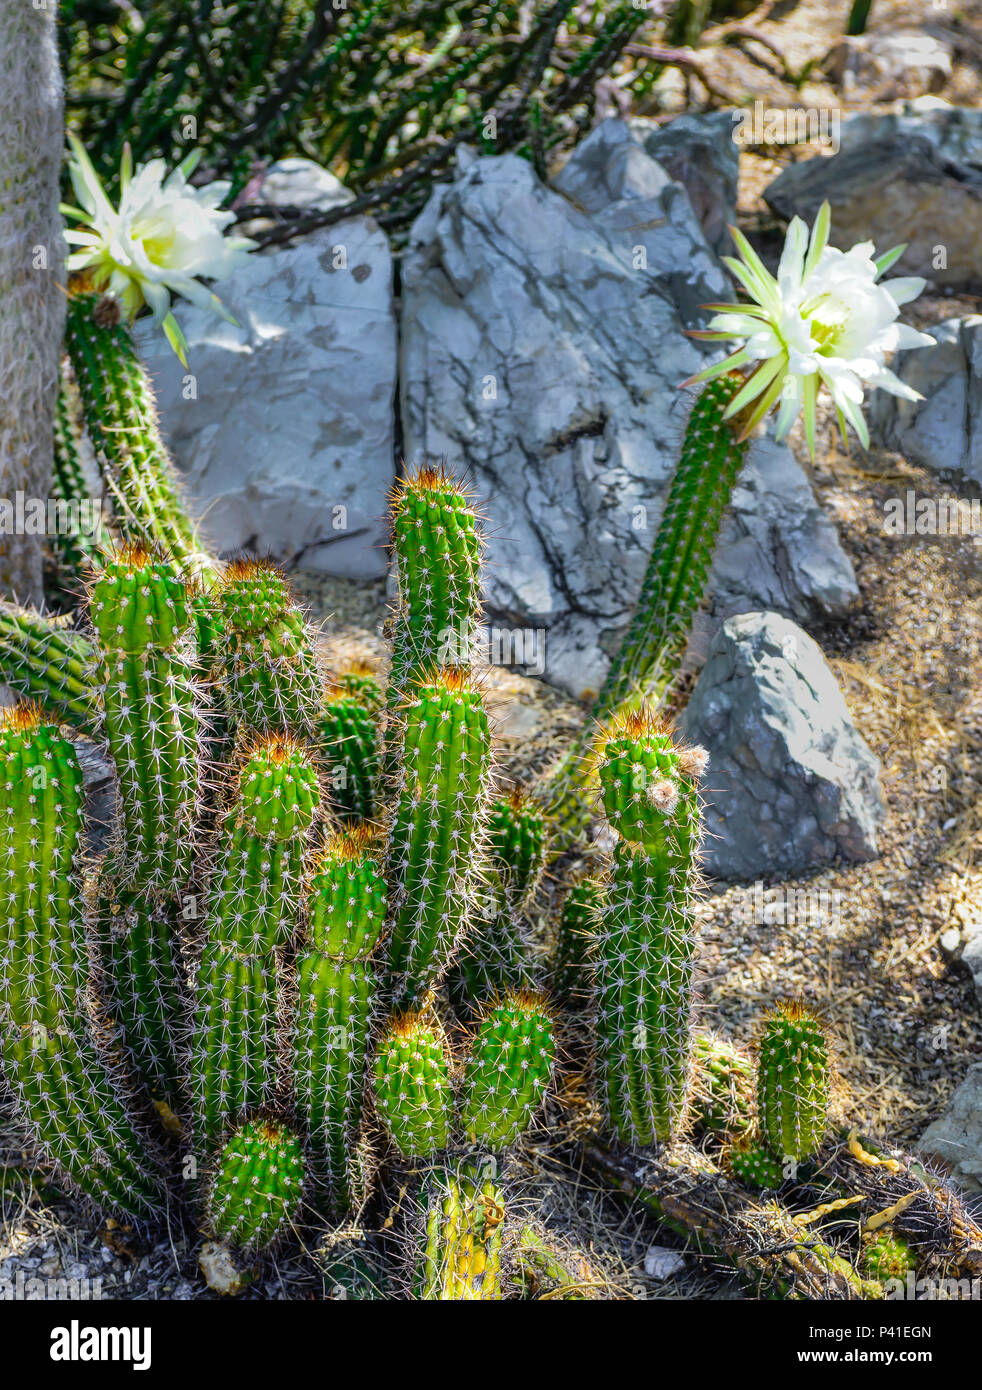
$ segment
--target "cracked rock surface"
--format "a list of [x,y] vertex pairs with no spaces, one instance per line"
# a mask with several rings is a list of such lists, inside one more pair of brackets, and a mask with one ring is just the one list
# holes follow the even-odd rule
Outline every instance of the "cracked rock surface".
[[719,631],[678,726],[684,737],[709,749],[710,761],[704,784],[706,790],[704,867],[708,873],[726,879],[745,879],[812,868],[838,860],[865,861],[877,855],[877,829],[885,814],[877,759],[857,731],[833,675],[816,643],[789,618],[759,611],[730,618]]

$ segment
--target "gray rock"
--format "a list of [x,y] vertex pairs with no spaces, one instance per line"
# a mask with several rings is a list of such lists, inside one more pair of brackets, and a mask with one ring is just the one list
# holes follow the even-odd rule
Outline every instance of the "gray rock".
[[869,415],[872,433],[881,443],[904,454],[910,461],[943,473],[955,472],[982,483],[982,316],[949,319],[929,329],[937,344],[897,354],[892,368],[903,381],[921,393],[925,400],[912,402],[880,392],[873,393]]
[[846,704],[817,644],[791,621],[774,613],[749,613],[729,619],[718,632],[679,726],[684,737],[708,749],[705,869],[720,878],[737,879],[798,872],[836,860],[863,861],[876,856],[876,831],[885,811],[879,784],[879,763],[855,728]]
[[774,611],[802,622],[847,614],[860,597],[852,564],[841,545],[834,525],[816,501],[806,473],[787,446],[762,437],[753,443],[732,495],[730,511],[723,524],[708,587],[709,609],[714,631],[729,616],[755,610]]
[[929,1158],[940,1159],[950,1165],[951,1175],[955,1182],[970,1192],[982,1192],[982,1062],[970,1067],[964,1080],[955,1091],[943,1116],[928,1127],[918,1144],[918,1150]]
[[396,373],[396,330],[392,298],[391,256],[387,238],[372,220],[359,216],[316,232],[283,248],[256,255],[217,289],[237,326],[187,304],[176,311],[189,342],[191,381],[151,320],[134,325],[138,347],[155,383],[163,430],[185,479],[191,505],[204,517],[204,533],[224,554],[246,548],[346,578],[369,579],[385,574],[383,513],[394,474],[394,404]]
[[[692,213],[687,196],[632,140],[611,137],[607,122],[580,147],[559,178],[564,188],[585,193],[594,209],[588,212],[539,182],[529,164],[517,157],[464,158],[453,183],[436,190],[413,228],[404,262],[401,361],[402,415],[407,460],[443,459],[485,499],[493,522],[486,579],[489,615],[494,623],[545,632],[545,678],[579,696],[598,687],[640,587],[662,494],[674,467],[688,403],[676,386],[709,359],[682,331],[699,320],[699,305],[730,291]],[[604,196],[592,199],[590,190],[599,178]]]
[[864,143],[850,143],[831,158],[815,157],[789,165],[765,190],[765,199],[773,210],[786,221],[797,214],[810,224],[824,200],[830,203],[833,244],[845,248],[868,239],[884,250],[904,241],[908,246],[895,268],[895,272],[922,275],[937,285],[965,285],[979,278],[979,248],[982,244],[982,171],[975,165],[963,164],[944,155],[938,145],[922,134],[904,133]]
[[947,159],[982,170],[982,109],[952,107],[933,98],[908,103],[900,113],[859,112],[843,118],[841,125],[840,149],[844,151],[887,139],[899,137],[919,136],[927,140]]
[[861,95],[867,99],[894,100],[904,97],[911,98],[942,90],[952,75],[952,54],[949,44],[933,34],[912,28],[878,31],[861,35],[844,37],[837,42],[826,59],[825,70],[848,99],[854,100]]
[[314,161],[299,156],[276,161],[267,168],[251,201],[282,207],[291,206],[325,210],[352,201],[354,196],[335,175]]

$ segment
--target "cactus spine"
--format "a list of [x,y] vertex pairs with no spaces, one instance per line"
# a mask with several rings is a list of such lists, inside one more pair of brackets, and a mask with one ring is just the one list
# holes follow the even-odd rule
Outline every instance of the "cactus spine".
[[604,805],[610,823],[619,836],[604,909],[595,942],[597,1068],[608,1123],[623,1141],[643,1145],[666,1142],[678,1133],[685,1108],[690,1071],[692,988],[695,938],[692,908],[699,830],[699,810],[694,778],[706,763],[702,750],[677,748],[661,724],[645,709],[628,715],[608,739],[600,774]]
[[234,561],[226,568],[219,585],[219,604],[224,621],[227,648],[224,654],[225,680],[230,709],[243,728],[256,731],[281,729],[302,736],[311,736],[317,725],[321,693],[311,634],[299,607],[292,600],[286,577],[269,562],[257,560]]
[[45,617],[33,610],[12,603],[0,602],[0,680],[28,699],[36,699],[65,722],[91,733],[99,723],[102,701],[91,683],[90,674],[95,659],[93,646],[84,634],[66,626],[64,619]]
[[279,1083],[277,1027],[281,1004],[281,952],[299,928],[308,832],[320,802],[316,775],[302,746],[282,735],[260,737],[244,761],[223,831],[208,901],[205,938],[196,970],[194,1036],[191,1065],[199,1153],[211,1154],[229,1122],[274,1103]]
[[726,408],[744,380],[732,374],[704,385],[693,406],[634,614],[578,740],[553,777],[548,794],[549,809],[555,823],[557,850],[579,839],[589,821],[594,794],[594,740],[598,728],[644,703],[657,710],[676,680],[695,611],[705,590],[719,528],[745,457],[746,444],[738,441],[737,420],[724,421]]
[[90,614],[99,639],[103,681],[105,732],[117,771],[121,804],[121,822],[114,869],[125,889],[165,896],[176,894],[190,881],[194,871],[194,832],[199,800],[199,725],[196,688],[192,675],[192,655],[187,639],[191,616],[186,585],[176,566],[140,546],[128,546],[104,563],[90,590]]
[[760,1128],[773,1154],[782,1161],[807,1159],[817,1151],[825,1134],[831,1079],[828,1044],[820,1023],[802,1004],[790,1003],[779,1007],[765,1020],[758,1048],[757,1067],[757,1109]]
[[329,842],[313,878],[309,895],[309,945],[297,959],[297,1012],[293,1067],[297,1103],[314,1155],[314,1176],[325,1189],[326,1205],[337,1215],[346,1215],[357,1199],[352,1178],[356,1168],[367,1060],[377,993],[376,975],[371,961],[385,918],[385,883],[371,854],[372,838],[366,826],[339,834]]
[[450,1140],[451,1098],[449,1064],[443,1041],[434,1027],[418,1014],[410,1013],[390,1021],[375,1060],[375,1093],[378,1112],[391,1138],[402,1155],[410,1159],[424,1158],[447,1147]]
[[555,1046],[552,1021],[539,997],[518,993],[489,1008],[473,1037],[464,1070],[459,1110],[461,1126],[470,1141],[492,1150],[501,1150],[515,1141],[528,1127],[548,1087],[554,1062]]
[[393,702],[437,666],[470,668],[471,643],[480,613],[480,538],[476,515],[465,490],[444,471],[424,468],[397,484],[393,499],[393,539],[398,587],[397,622],[394,633],[389,694]]
[[83,819],[82,777],[74,750],[53,725],[43,724],[38,707],[26,704],[5,713],[0,731],[0,846],[5,886],[0,899],[0,1046],[3,1074],[20,1117],[41,1154],[55,1164],[62,1176],[111,1209],[150,1215],[163,1199],[162,1182],[127,1114],[119,1081],[106,1056],[96,1048],[90,1029],[89,946],[84,918],[80,848]]
[[416,1275],[416,1297],[426,1301],[488,1301],[501,1299],[502,1265],[505,1205],[500,1186],[474,1163],[466,1163],[432,1175],[423,1188],[426,1205],[424,1239]]
[[260,1251],[269,1247],[296,1216],[301,1200],[305,1176],[305,1166],[301,1143],[297,1135],[284,1126],[264,1119],[255,1119],[242,1124],[230,1137],[218,1160],[208,1195],[208,1220],[213,1233],[245,1251]]
[[399,791],[390,835],[388,860],[392,886],[389,968],[395,1000],[402,1006],[419,1003],[450,964],[458,942],[469,924],[470,902],[476,885],[475,860],[481,846],[489,777],[490,735],[480,693],[461,670],[443,670],[413,690],[405,705]]
[[378,739],[376,718],[382,702],[382,692],[379,683],[368,673],[355,668],[334,678],[325,693],[319,721],[319,741],[327,766],[333,805],[340,817],[357,822],[371,820],[377,815]]

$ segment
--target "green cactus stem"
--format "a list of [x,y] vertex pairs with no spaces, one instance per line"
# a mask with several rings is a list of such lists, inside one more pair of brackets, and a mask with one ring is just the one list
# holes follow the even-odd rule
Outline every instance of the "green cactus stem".
[[436,666],[470,668],[471,645],[480,614],[480,573],[481,541],[476,514],[467,491],[445,471],[425,467],[398,482],[392,501],[393,538],[398,594],[389,687],[390,701],[394,702]]
[[599,1296],[608,1284],[590,1264],[581,1251],[568,1248],[555,1233],[530,1222],[520,1230],[515,1246],[516,1280],[524,1298],[542,1298],[561,1301],[588,1301]]
[[382,687],[366,669],[356,667],[333,678],[325,691],[318,727],[319,743],[327,769],[328,782],[334,808],[343,819],[357,822],[372,820],[378,813],[379,734],[376,721],[382,702]]
[[462,1163],[459,1167],[435,1171],[423,1185],[423,1199],[425,1204],[424,1235],[416,1272],[415,1293],[420,1301],[490,1301],[502,1299],[502,1258],[506,1199],[495,1179],[474,1163]]
[[287,579],[275,566],[264,560],[245,559],[231,562],[222,575],[217,596],[224,623],[226,648],[224,654],[225,684],[230,710],[243,728],[254,731],[282,730],[306,737],[313,736],[318,721],[321,693],[312,635],[300,607],[293,601]]
[[305,1179],[305,1165],[301,1141],[297,1135],[281,1124],[263,1119],[252,1119],[237,1128],[224,1147],[218,1160],[208,1194],[208,1222],[213,1233],[243,1251],[257,1253],[269,1248],[293,1223],[300,1207]]
[[552,819],[555,852],[567,849],[586,835],[596,797],[596,765],[594,742],[602,727],[643,703],[658,710],[677,679],[695,612],[705,591],[720,525],[745,458],[747,443],[738,441],[739,419],[723,421],[724,412],[743,379],[733,374],[704,385],[693,406],[634,614],[577,741],[542,793]]
[[765,1020],[758,1046],[757,1065],[757,1106],[760,1129],[775,1157],[783,1160],[805,1161],[816,1152],[826,1132],[831,1078],[828,1043],[822,1026],[803,1004],[792,1002],[778,1007]]
[[200,798],[200,698],[193,671],[193,644],[188,640],[191,617],[187,587],[177,566],[138,545],[124,547],[98,570],[90,588],[90,616],[98,638],[106,737],[117,772],[121,807],[119,833],[114,852],[115,870],[123,887],[135,892],[174,897],[190,883],[195,867],[195,830]]
[[459,1105],[460,1125],[469,1140],[493,1151],[504,1149],[526,1131],[543,1101],[552,1075],[555,1058],[554,1024],[541,998],[528,994],[513,994],[488,1009],[474,1034],[464,1068]]
[[121,321],[118,306],[110,299],[79,290],[69,296],[66,327],[66,342],[80,396],[84,418],[106,486],[113,499],[116,522],[123,536],[132,542],[161,548],[188,572],[214,579],[215,566],[198,536],[181,497],[174,468],[160,434],[153,391],[148,374],[138,358],[128,326]]
[[87,637],[70,626],[71,619],[43,616],[34,610],[0,600],[0,680],[24,698],[37,700],[62,721],[90,734],[97,732],[101,717],[101,698],[90,680],[95,651]]
[[444,1043],[435,1026],[415,1012],[392,1019],[386,1030],[375,1059],[375,1096],[378,1113],[399,1152],[407,1159],[425,1158],[446,1148],[450,1140],[451,1094],[448,1059]]
[[313,876],[308,897],[310,942],[297,958],[296,1034],[291,1062],[297,1103],[314,1157],[313,1175],[324,1192],[326,1207],[337,1216],[345,1216],[358,1201],[359,1143],[366,1073],[378,987],[372,960],[385,919],[386,885],[373,855],[374,843],[371,830],[363,825],[331,838]]
[[399,789],[390,836],[388,862],[392,887],[389,968],[393,997],[400,1007],[419,1004],[448,967],[472,919],[477,863],[486,811],[490,756],[490,734],[480,692],[463,671],[444,669],[412,691],[405,703]]
[[277,1044],[277,1024],[282,1002],[280,953],[299,930],[309,829],[319,805],[318,782],[305,747],[286,735],[264,735],[246,752],[222,831],[207,904],[204,941],[195,975],[195,1004],[191,1067],[198,1152],[205,1156],[213,1152],[228,1123],[273,1104],[281,1082]]
[[862,1241],[859,1265],[860,1269],[867,1277],[882,1282],[893,1279],[905,1279],[907,1274],[917,1269],[917,1260],[909,1242],[894,1231],[891,1226],[886,1226],[865,1236]]
[[603,887],[598,877],[584,876],[571,886],[564,899],[559,919],[552,963],[552,989],[555,996],[569,1007],[575,1008],[581,1005],[589,990],[590,978],[588,962],[590,943],[595,934],[603,899]]
[[638,1146],[668,1141],[678,1133],[686,1107],[692,1046],[692,982],[695,946],[693,904],[700,815],[694,779],[706,764],[702,750],[677,748],[665,728],[646,710],[632,712],[613,729],[606,743],[601,778],[604,806],[612,828],[620,835],[593,950],[596,997],[596,1060],[601,1096],[608,1122],[621,1140]]
[[100,554],[113,542],[112,533],[102,516],[101,499],[91,497],[92,488],[86,479],[79,454],[79,426],[76,419],[77,390],[62,372],[54,417],[52,497],[59,503],[58,510],[64,523],[51,537],[52,545],[62,568],[70,579],[80,579]]
[[693,1056],[694,1066],[691,1099],[692,1118],[697,1128],[709,1133],[740,1138],[748,1136],[753,1128],[754,1094],[754,1067],[748,1056],[726,1040],[712,1035],[700,1034],[695,1037]]
[[451,993],[456,1005],[465,1011],[488,996],[526,987],[532,982],[533,954],[525,913],[537,887],[545,862],[545,819],[539,806],[520,789],[493,803],[488,820],[486,845],[488,877],[487,904],[455,967]]
[[746,1186],[756,1190],[765,1189],[776,1190],[785,1182],[785,1175],[781,1162],[774,1157],[766,1145],[745,1140],[733,1146],[727,1155],[730,1169],[735,1179]]
[[108,1054],[97,1048],[91,1028],[90,944],[83,908],[81,845],[83,826],[83,782],[75,751],[53,725],[45,724],[37,706],[28,704],[6,711],[0,724],[0,855],[5,869],[0,903],[0,1070],[13,1098],[16,1115],[42,1157],[54,1165],[61,1181],[86,1193],[106,1208],[145,1215],[155,1212],[165,1197],[155,1160],[127,1114],[122,1083]]

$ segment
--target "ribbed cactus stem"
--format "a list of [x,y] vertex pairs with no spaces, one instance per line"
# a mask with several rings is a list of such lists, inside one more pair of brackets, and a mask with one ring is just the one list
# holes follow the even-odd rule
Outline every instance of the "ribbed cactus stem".
[[424,1158],[447,1147],[450,1140],[451,1098],[449,1064],[444,1042],[436,1026],[418,1014],[412,1013],[392,1019],[384,1034],[375,1059],[375,1094],[377,1110],[393,1142],[403,1157],[412,1159]]
[[436,666],[470,668],[471,646],[480,613],[480,566],[481,542],[476,513],[466,490],[443,470],[424,468],[398,482],[392,502],[393,538],[398,594],[389,691],[393,701]]
[[527,994],[514,994],[488,1009],[473,1036],[464,1070],[459,1107],[460,1125],[469,1140],[491,1150],[500,1150],[513,1143],[528,1128],[541,1105],[550,1081],[555,1057],[554,1023],[540,998]]
[[583,1003],[588,991],[590,980],[588,964],[590,945],[595,936],[603,895],[602,885],[598,877],[586,876],[573,883],[566,895],[561,909],[552,964],[552,990],[556,997],[573,1008]]
[[280,1083],[277,1028],[281,1005],[281,953],[300,926],[308,832],[320,802],[316,776],[304,747],[286,736],[266,735],[259,739],[244,760],[222,829],[207,905],[204,943],[195,974],[195,1008],[191,1064],[198,1151],[203,1157],[213,1152],[228,1124],[273,1103]]
[[337,1216],[346,1215],[358,1198],[358,1149],[367,1066],[378,986],[372,959],[385,918],[386,888],[373,854],[373,837],[367,826],[340,833],[329,841],[313,876],[308,896],[308,945],[297,958],[296,1034],[291,1062],[298,1108],[314,1155],[314,1176],[324,1193],[326,1206]]
[[451,991],[456,1003],[470,1007],[488,996],[529,986],[533,972],[533,955],[525,914],[539,882],[545,861],[545,818],[539,806],[520,789],[492,803],[488,819],[486,838],[487,874],[488,881],[485,907],[461,953]]
[[746,1139],[734,1145],[728,1153],[729,1165],[735,1179],[750,1188],[775,1190],[783,1185],[785,1175],[781,1163],[765,1145]]
[[6,712],[0,729],[0,855],[4,882],[0,900],[0,1069],[14,1100],[17,1115],[41,1156],[54,1164],[61,1178],[110,1208],[149,1215],[164,1197],[159,1173],[127,1116],[119,1080],[88,1032],[89,942],[82,906],[84,899],[80,850],[83,822],[83,783],[75,752],[54,726],[43,722],[37,706],[25,705]]
[[389,972],[395,999],[403,1005],[418,1003],[445,972],[472,917],[478,855],[486,813],[490,758],[490,734],[480,692],[463,672],[445,669],[414,689],[404,704],[400,782],[389,846],[391,932],[389,952]]
[[209,1187],[207,1219],[212,1232],[243,1251],[257,1253],[269,1248],[288,1228],[298,1214],[305,1178],[305,1165],[301,1141],[297,1135],[281,1124],[263,1119],[252,1119],[236,1129],[221,1152]]
[[379,757],[377,717],[382,704],[382,688],[370,673],[355,667],[333,678],[325,691],[319,722],[319,743],[325,762],[330,793],[335,810],[342,818],[356,822],[374,819],[377,813]]
[[97,730],[101,719],[101,696],[91,677],[95,657],[92,644],[86,636],[66,625],[65,620],[43,616],[34,610],[12,603],[0,602],[0,682],[9,686],[24,698],[37,700],[61,720],[91,734]]
[[[52,466],[52,429],[64,313],[64,245],[59,207],[59,183],[65,141],[55,4],[8,3],[0,6],[0,249],[0,281],[3,297],[0,319],[0,495],[12,500],[18,490],[44,504],[49,494]],[[42,595],[42,536],[0,534],[0,592],[24,602],[40,602]]]
[[702,750],[677,748],[666,730],[647,710],[629,714],[608,737],[600,774],[604,806],[610,823],[619,837],[593,954],[597,1008],[596,1031],[597,1070],[605,1112],[612,1128],[623,1141],[643,1146],[668,1141],[679,1132],[687,1100],[692,1042],[692,982],[695,948],[693,901],[700,818],[694,779],[706,764]]
[[821,1024],[802,1004],[789,1003],[774,1010],[765,1021],[758,1046],[757,1067],[757,1106],[760,1129],[775,1157],[781,1160],[804,1161],[818,1150],[826,1130],[831,1078],[828,1044]]
[[416,1271],[415,1296],[422,1301],[490,1301],[502,1298],[502,1252],[504,1236],[505,1198],[498,1183],[477,1165],[465,1163],[456,1168],[435,1172],[424,1185],[425,1216],[422,1248]]
[[286,577],[269,562],[261,560],[232,561],[223,574],[218,588],[218,601],[225,627],[225,685],[230,711],[243,728],[254,731],[279,730],[312,737],[317,725],[321,695],[312,635],[301,610],[293,600]]
[[738,441],[737,421],[723,421],[724,412],[743,380],[734,374],[704,385],[693,406],[634,614],[578,739],[542,794],[554,821],[555,849],[559,851],[583,836],[588,826],[595,797],[594,739],[601,727],[643,703],[658,710],[677,678],[695,613],[705,591],[720,526],[745,457],[747,443]]
[[195,830],[200,794],[200,755],[199,694],[194,678],[189,597],[181,571],[171,562],[140,546],[128,546],[104,562],[90,588],[90,615],[99,641],[105,733],[117,772],[121,811],[115,870],[122,886],[132,891],[173,897],[191,881],[195,865]]
[[79,452],[80,427],[76,418],[77,390],[63,372],[59,384],[54,423],[54,469],[52,481],[52,497],[62,504],[64,523],[51,538],[52,544],[67,575],[73,580],[82,577],[102,550],[111,543],[111,534],[101,515],[101,499],[92,496],[92,489],[86,479]]
[[214,579],[215,566],[198,537],[182,499],[172,463],[160,433],[151,381],[137,354],[128,325],[120,320],[118,305],[91,292],[76,291],[69,297],[65,340],[80,395],[85,422],[107,490],[112,495],[117,523],[122,534],[130,541],[160,548],[189,572]]

